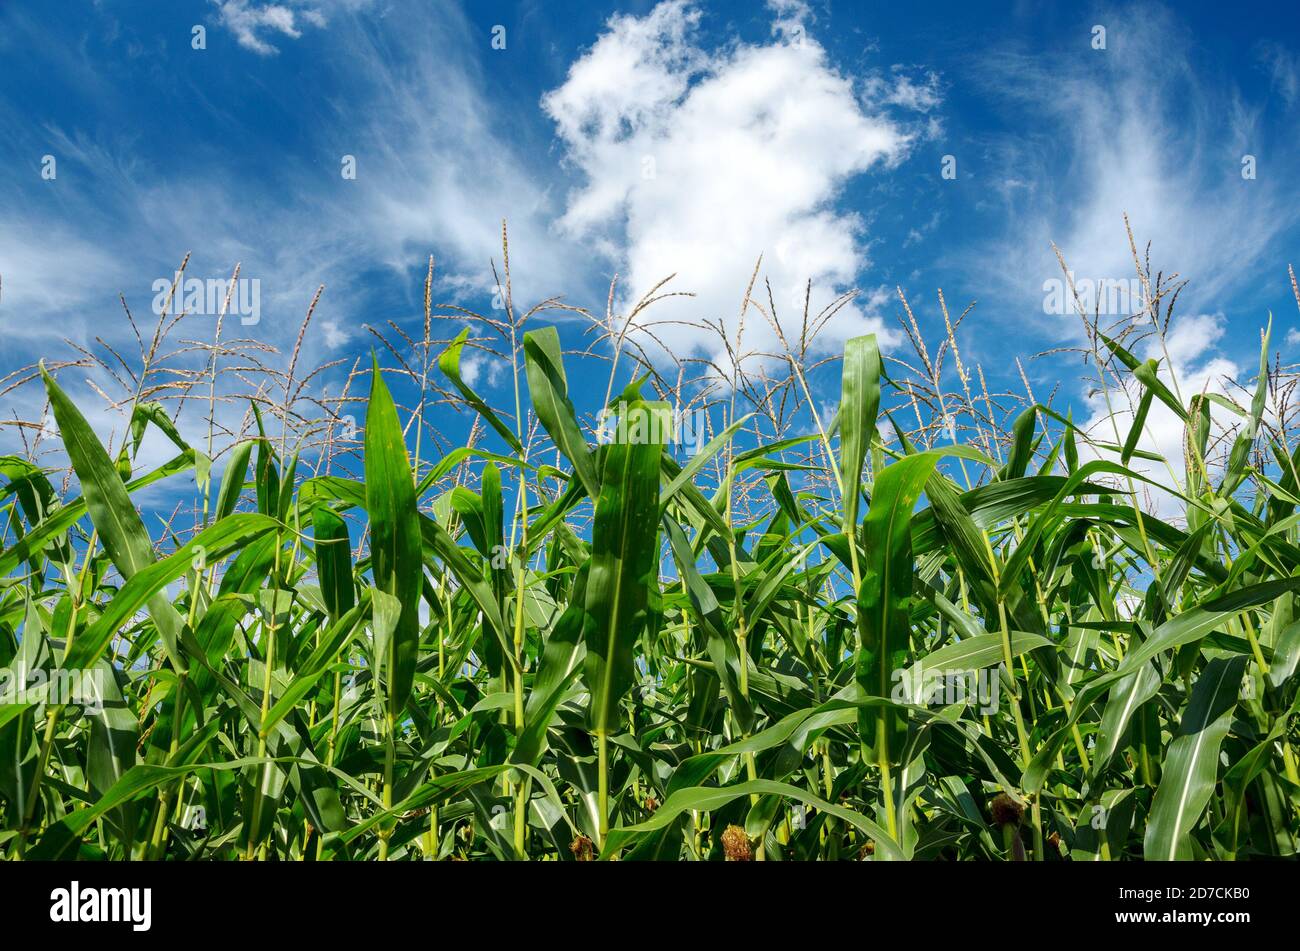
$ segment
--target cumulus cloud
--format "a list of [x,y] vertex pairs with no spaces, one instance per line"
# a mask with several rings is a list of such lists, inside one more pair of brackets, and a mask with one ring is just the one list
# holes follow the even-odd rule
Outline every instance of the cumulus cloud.
[[[570,193],[560,227],[564,234],[593,243],[620,268],[626,304],[675,272],[671,289],[694,292],[695,298],[675,298],[657,303],[643,324],[678,357],[701,351],[719,358],[720,348],[697,329],[677,322],[711,320],[734,328],[748,281],[759,255],[785,322],[802,313],[805,282],[813,281],[812,315],[853,284],[867,263],[865,217],[842,210],[837,202],[848,182],[867,171],[893,167],[906,153],[914,135],[903,122],[882,113],[888,96],[880,86],[872,93],[835,68],[814,38],[789,27],[807,21],[806,4],[774,3],[774,39],[707,50],[700,39],[701,10],[688,0],[663,0],[645,16],[615,15],[591,48],[571,66],[564,83],[543,97],[543,108],[553,120],[567,160],[581,175],[584,183]],[[882,330],[881,322],[857,304],[840,311],[821,342],[830,347],[855,334]],[[746,350],[772,349],[775,335],[757,318],[746,325]]]

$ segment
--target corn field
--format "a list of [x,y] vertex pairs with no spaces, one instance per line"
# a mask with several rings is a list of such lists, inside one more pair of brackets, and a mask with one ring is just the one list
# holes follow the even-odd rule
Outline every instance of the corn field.
[[[0,849],[12,860],[922,860],[1093,861],[1245,858],[1296,854],[1300,792],[1294,715],[1300,707],[1300,478],[1288,404],[1292,382],[1262,334],[1258,375],[1224,393],[1186,393],[1158,355],[1180,288],[1140,263],[1151,306],[1110,327],[1080,312],[1080,344],[1068,355],[1117,410],[1103,429],[1085,430],[1052,392],[993,393],[958,348],[962,323],[938,296],[943,339],[927,344],[907,296],[898,292],[902,348],[861,335],[831,353],[818,343],[838,310],[785,316],[756,278],[744,295],[738,322],[699,325],[718,358],[665,359],[651,348],[659,286],[625,314],[594,315],[553,300],[519,311],[503,271],[504,312],[486,316],[431,303],[431,261],[421,335],[375,326],[371,359],[299,372],[310,309],[284,371],[271,347],[223,338],[170,345],[184,310],[141,335],[138,360],[91,349],[12,374],[1,386],[43,387],[49,415],[17,426],[27,451],[5,457],[0,615]],[[108,367],[122,392],[101,392],[121,426],[107,447],[64,385]],[[1183,458],[1160,458],[1140,438],[1152,411],[1173,413],[1182,429]],[[605,367],[605,401],[578,406],[574,378]],[[774,328],[782,353],[747,351],[746,321]],[[146,435],[168,439],[175,457],[151,469],[137,461]],[[500,368],[495,401],[465,367],[470,356]],[[165,487],[183,497],[169,517],[136,506]],[[314,397],[327,374],[347,375],[339,396]]]

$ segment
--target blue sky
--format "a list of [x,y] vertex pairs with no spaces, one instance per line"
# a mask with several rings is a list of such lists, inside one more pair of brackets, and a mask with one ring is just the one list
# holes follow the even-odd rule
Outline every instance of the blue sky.
[[[1222,4],[1132,5],[796,2],[402,2],[398,0],[185,0],[44,4],[7,1],[0,3],[0,313],[5,373],[35,358],[63,354],[62,340],[131,342],[118,293],[147,324],[154,287],[191,251],[190,276],[227,278],[236,262],[260,283],[260,319],[240,333],[287,351],[318,284],[327,285],[303,354],[304,366],[366,353],[372,340],[361,325],[391,320],[418,333],[424,261],[437,258],[436,299],[488,311],[502,218],[509,219],[515,296],[521,303],[555,295],[603,314],[610,277],[621,274],[617,309],[676,271],[672,288],[698,294],[657,304],[661,320],[733,319],[759,254],[779,309],[790,308],[810,278],[816,304],[858,287],[860,293],[822,336],[826,349],[870,329],[899,352],[897,285],[906,291],[926,332],[941,328],[936,289],[956,312],[978,300],[960,335],[966,363],[980,363],[995,386],[1015,386],[1019,354],[1036,388],[1082,419],[1096,419],[1077,358],[1026,360],[1033,353],[1079,341],[1078,318],[1044,312],[1045,283],[1062,276],[1049,242],[1056,241],[1078,278],[1134,278],[1122,212],[1159,267],[1191,280],[1181,297],[1169,355],[1192,387],[1248,379],[1268,310],[1284,363],[1293,356],[1299,321],[1285,268],[1296,256],[1300,151],[1300,20],[1288,4],[1262,5],[1249,16]],[[715,355],[705,334],[667,322],[657,332],[677,354]],[[4,397],[24,419],[40,414],[40,393],[29,386]],[[1153,417],[1150,438],[1159,447],[1178,435]],[[196,314],[182,328],[197,339],[214,318]],[[502,400],[500,376],[488,371],[479,385]],[[79,380],[69,384],[80,403],[95,399]],[[757,324],[750,343],[769,346]]]

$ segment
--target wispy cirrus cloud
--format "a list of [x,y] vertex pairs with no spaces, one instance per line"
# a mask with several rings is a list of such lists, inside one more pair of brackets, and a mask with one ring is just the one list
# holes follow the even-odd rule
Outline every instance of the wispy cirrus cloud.
[[[42,64],[57,55],[65,94],[99,117],[93,125],[66,111],[38,125],[0,98],[0,117],[14,133],[0,144],[0,310],[12,369],[43,354],[66,353],[62,339],[93,349],[98,337],[130,359],[137,341],[116,296],[121,292],[148,336],[155,281],[170,278],[186,252],[193,251],[187,274],[203,280],[227,279],[238,261],[243,279],[259,281],[262,313],[256,325],[228,324],[227,331],[282,354],[261,353],[267,364],[284,363],[316,287],[327,286],[300,354],[300,368],[354,354],[358,340],[372,341],[364,324],[417,324],[424,263],[432,252],[438,261],[436,294],[485,311],[491,307],[494,259],[501,262],[502,219],[510,219],[515,293],[521,301],[603,284],[590,276],[590,258],[548,230],[557,208],[547,189],[559,173],[544,150],[521,150],[488,86],[479,58],[491,42],[457,3],[404,4],[400,23],[360,0],[293,5],[298,43],[311,45],[318,96],[276,82],[279,57],[228,56],[234,45],[172,49],[170,56],[196,58],[208,72],[200,90],[186,80],[151,85],[133,100],[118,95],[96,52],[25,46],[25,55]],[[92,384],[112,392],[111,382],[93,369],[68,376],[75,400],[90,407],[98,403]],[[216,314],[198,313],[185,317],[173,335],[179,339],[211,340]],[[35,420],[44,401],[38,385],[8,395],[9,409]],[[0,35],[20,37],[37,25],[11,12]],[[124,424],[111,411],[93,418],[105,441]],[[49,152],[57,159],[57,176],[42,182],[40,157]],[[206,427],[189,412],[180,423],[188,436]],[[319,14],[328,16],[329,29],[300,31]],[[184,150],[155,148],[159,140],[188,143]],[[250,19],[244,24],[289,24],[291,20]],[[482,366],[486,383],[496,379],[494,366]],[[104,43],[126,42],[116,28]]]
[[[1009,303],[1017,329],[1046,348],[1082,342],[1084,329],[1052,245],[1057,245],[1081,292],[1090,318],[1099,306],[1101,326],[1113,334],[1119,322],[1136,313],[1147,342],[1133,346],[1139,357],[1159,360],[1159,377],[1186,402],[1196,393],[1228,394],[1249,373],[1266,313],[1242,309],[1267,281],[1288,292],[1278,241],[1300,222],[1300,210],[1290,198],[1300,160],[1277,139],[1276,126],[1266,120],[1267,96],[1250,98],[1233,79],[1195,56],[1196,38],[1175,11],[1160,7],[1118,6],[1087,13],[1076,20],[1075,56],[1005,47],[983,56],[979,76],[990,101],[1017,117],[1016,135],[984,135],[972,162],[986,210],[1005,215],[1002,234],[982,246],[967,245],[960,254],[961,267],[985,294]],[[1083,404],[1082,426],[1102,442],[1125,443],[1143,387],[1128,376],[1101,388],[1090,377],[1060,394],[1067,403]],[[1169,460],[1169,467],[1134,456],[1129,465],[1163,484],[1177,486],[1183,481],[1183,420],[1156,400],[1135,446]],[[1186,278],[1164,346],[1148,335],[1142,286],[1124,219],[1127,212],[1139,261],[1162,273],[1169,286]],[[1287,56],[1279,47],[1260,59],[1285,100]],[[998,359],[1001,334],[971,334],[974,358]],[[1167,515],[1181,508],[1172,495],[1145,489],[1147,505]],[[1059,383],[1063,367],[1058,359],[1029,364],[1044,383]],[[1105,48],[1093,48],[1093,28],[1105,28]],[[1229,413],[1213,408],[1219,426],[1233,422]],[[1117,461],[1109,449],[1089,452]]]
[[1300,55],[1274,40],[1265,40],[1257,44],[1255,48],[1256,58],[1260,65],[1268,74],[1272,87],[1281,97],[1287,106],[1293,106],[1300,97]]
[[[1089,14],[1078,22],[1075,57],[1005,48],[985,55],[980,73],[994,102],[1024,119],[1016,134],[985,138],[981,175],[987,201],[1005,210],[1007,226],[1000,239],[964,252],[965,269],[993,282],[997,293],[1026,304],[1043,298],[1042,282],[1063,277],[1050,245],[1057,243],[1070,267],[1080,278],[1125,280],[1137,277],[1122,215],[1128,212],[1140,252],[1150,240],[1154,266],[1192,279],[1182,298],[1189,307],[1212,311],[1224,305],[1224,295],[1256,281],[1267,267],[1277,265],[1263,256],[1275,239],[1300,222],[1300,210],[1290,198],[1300,161],[1261,120],[1264,103],[1248,100],[1229,77],[1215,73],[1194,55],[1194,36],[1168,8],[1126,6]],[[1050,336],[1069,338],[1077,333],[1078,321],[1068,313],[1041,328]],[[1092,49],[1089,23],[1105,27],[1105,49]]]

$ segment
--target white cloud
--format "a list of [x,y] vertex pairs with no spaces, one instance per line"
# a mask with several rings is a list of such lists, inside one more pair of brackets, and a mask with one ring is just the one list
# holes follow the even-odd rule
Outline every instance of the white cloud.
[[[721,348],[694,327],[658,321],[721,321],[734,329],[747,283],[760,253],[784,323],[792,327],[801,315],[804,283],[813,280],[813,315],[856,280],[867,262],[864,218],[836,207],[847,182],[868,170],[891,167],[907,152],[913,133],[878,110],[886,103],[860,99],[865,91],[831,65],[824,49],[811,37],[705,50],[698,39],[701,11],[687,0],[664,0],[645,16],[615,16],[589,51],[573,64],[564,83],[544,97],[543,108],[554,121],[567,158],[585,180],[570,196],[561,224],[564,233],[594,243],[620,266],[625,305],[674,272],[678,277],[668,289],[694,292],[696,297],[665,300],[646,313],[646,324],[678,356],[702,351],[719,358]],[[829,346],[882,325],[857,305],[841,310],[822,341]],[[746,323],[746,350],[774,349],[775,337],[757,314]],[[802,3],[776,3],[777,23],[801,22],[808,12]]]
[[326,347],[336,349],[351,339],[351,335],[341,328],[337,320],[322,321],[322,330]]
[[925,113],[937,108],[942,102],[941,78],[932,70],[913,71],[913,75],[900,65],[894,65],[887,77],[879,74],[869,77],[864,83],[864,91],[869,101],[891,105],[910,110]]
[[[275,3],[259,4],[250,0],[212,0],[217,5],[220,22],[232,31],[240,45],[260,55],[271,55],[279,50],[263,37],[279,35],[293,39],[299,38],[301,34],[295,23],[295,11],[287,6]],[[312,17],[312,22],[319,26],[319,19]]]
[[463,359],[460,367],[462,377],[467,385],[472,387],[477,384],[483,368],[483,358],[472,355]]
[[767,0],[767,7],[773,14],[772,35],[792,35],[797,36],[807,22],[815,20],[810,7],[806,0]]
[[269,56],[280,51],[271,41],[285,39],[300,39],[303,34],[299,26],[303,23],[322,29],[330,22],[326,12],[346,12],[373,5],[373,0],[283,0],[279,2],[265,2],[261,0],[209,0],[217,8],[218,22],[232,31],[240,45],[260,55]]

